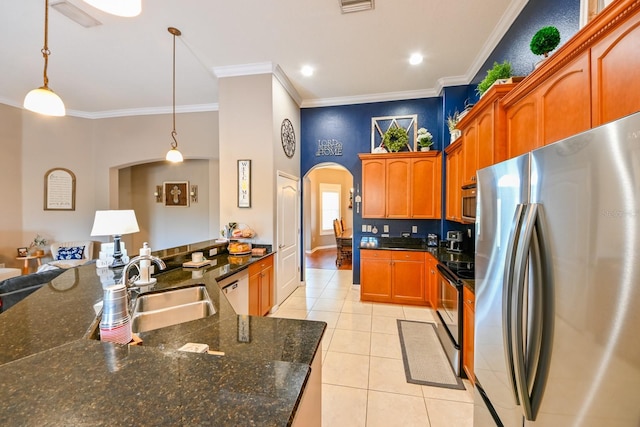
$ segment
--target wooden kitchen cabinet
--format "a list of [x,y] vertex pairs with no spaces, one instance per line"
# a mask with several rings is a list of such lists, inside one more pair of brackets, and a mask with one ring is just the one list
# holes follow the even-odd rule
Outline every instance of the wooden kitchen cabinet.
[[511,107],[507,109],[507,136],[508,158],[512,158],[526,153],[541,146],[538,136],[538,129],[537,100],[535,96],[528,96],[519,101]]
[[474,335],[475,301],[475,295],[465,285],[463,288],[463,344],[462,355],[463,369],[472,384],[474,384]]
[[273,306],[274,284],[273,255],[270,255],[250,265],[249,266],[249,315],[265,316]]
[[441,193],[441,152],[409,152],[385,154],[359,154],[362,161],[362,188],[363,218],[387,218],[402,219],[407,218],[440,219]]
[[621,3],[619,12],[628,19],[591,47],[592,124],[595,127],[636,112],[640,111],[640,79],[637,72],[640,68],[640,13],[636,4],[635,16]]
[[423,219],[440,219],[441,215],[442,173],[442,154],[438,152],[436,156],[418,157],[411,159],[411,180],[412,184],[410,188],[410,218]]
[[381,157],[362,159],[362,218],[384,218],[386,214],[386,159]]
[[424,252],[414,251],[369,250],[361,249],[361,273],[360,277],[361,295],[361,301],[368,301],[421,305],[426,305],[425,292],[425,271]]
[[392,285],[392,302],[425,305],[425,256],[423,252],[401,251],[392,251],[391,257]]
[[438,260],[430,253],[426,253],[425,258],[426,275],[425,282],[425,299],[432,308],[436,309],[437,307],[438,282],[437,271]]
[[461,190],[461,175],[460,170],[462,162],[462,143],[463,137],[447,147],[446,151],[446,193],[445,197],[446,209],[446,219],[459,222],[461,221],[461,199],[462,195]]
[[478,139],[476,122],[474,121],[470,126],[462,130],[462,161],[460,167],[461,186],[475,184],[476,180],[476,173],[478,162],[477,156],[478,152],[477,148],[478,144]]

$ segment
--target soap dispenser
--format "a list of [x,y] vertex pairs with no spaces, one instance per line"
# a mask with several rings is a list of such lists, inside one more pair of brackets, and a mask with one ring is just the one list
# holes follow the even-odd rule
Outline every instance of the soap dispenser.
[[[150,273],[151,259],[141,259],[139,265],[140,275],[139,280],[135,281],[135,285],[140,286],[144,286],[151,285],[157,282],[157,279],[150,277]],[[143,246],[144,247],[140,248],[139,255],[149,257],[151,254],[151,250],[147,242],[144,242]]]

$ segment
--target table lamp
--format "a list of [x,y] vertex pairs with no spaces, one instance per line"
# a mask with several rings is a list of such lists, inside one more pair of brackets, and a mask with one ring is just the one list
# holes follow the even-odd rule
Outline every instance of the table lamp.
[[109,268],[119,268],[125,265],[122,259],[122,254],[120,244],[121,235],[139,232],[139,229],[134,210],[105,210],[103,211],[96,211],[93,227],[91,232],[91,236],[105,236],[112,235],[114,238],[114,258],[113,262]]

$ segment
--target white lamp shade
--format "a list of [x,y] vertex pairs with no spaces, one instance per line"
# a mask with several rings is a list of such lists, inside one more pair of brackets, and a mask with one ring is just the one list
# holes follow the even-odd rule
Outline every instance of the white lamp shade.
[[177,162],[183,162],[183,156],[180,151],[175,148],[173,148],[167,152],[166,159],[168,161],[176,163]]
[[123,17],[133,17],[138,16],[141,12],[141,0],[84,0],[84,2],[98,9],[110,14]]
[[134,210],[106,210],[104,211],[96,211],[93,227],[91,232],[91,236],[97,236],[120,235],[139,232],[139,228]]
[[45,115],[54,116],[66,116],[66,110],[63,102],[60,97],[47,87],[40,87],[29,92],[24,99],[24,107],[31,111]]

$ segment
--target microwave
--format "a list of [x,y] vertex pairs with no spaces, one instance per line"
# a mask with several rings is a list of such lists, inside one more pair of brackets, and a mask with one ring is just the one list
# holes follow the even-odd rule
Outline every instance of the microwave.
[[475,222],[476,216],[476,202],[477,190],[475,185],[462,187],[462,199],[461,203],[462,213],[462,222]]

